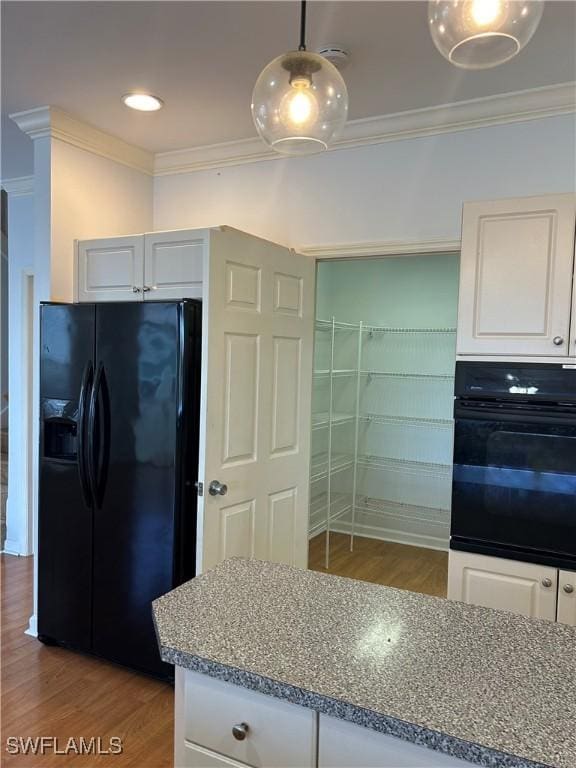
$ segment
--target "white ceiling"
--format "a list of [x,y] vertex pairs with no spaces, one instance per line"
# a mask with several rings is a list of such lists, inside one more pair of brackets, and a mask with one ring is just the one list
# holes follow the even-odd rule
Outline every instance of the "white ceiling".
[[[2,2],[2,178],[32,173],[30,143],[6,117],[10,113],[42,105],[55,105],[132,143],[155,152],[254,137],[249,107],[251,91],[260,70],[271,58],[297,45],[299,2],[143,2]],[[547,1],[541,24],[529,46],[511,62],[491,70],[470,73],[453,67],[437,53],[427,30],[427,2],[399,1],[309,2],[309,49],[333,42],[344,46],[351,52],[351,63],[344,73],[350,93],[350,119],[356,119],[565,82],[576,79],[576,4],[575,0]],[[120,103],[122,93],[141,87],[164,98],[165,109],[155,114],[134,113]]]

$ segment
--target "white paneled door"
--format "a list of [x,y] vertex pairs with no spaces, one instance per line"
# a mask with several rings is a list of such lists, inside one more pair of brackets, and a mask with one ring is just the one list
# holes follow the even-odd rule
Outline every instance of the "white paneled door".
[[200,476],[205,486],[200,502],[199,570],[204,571],[223,559],[232,556],[253,557],[307,567],[308,493],[310,451],[310,409],[312,368],[315,265],[313,259],[295,254],[286,248],[227,229],[210,231],[210,247],[206,250],[203,348],[206,375],[203,384],[204,422],[201,426],[201,457]]

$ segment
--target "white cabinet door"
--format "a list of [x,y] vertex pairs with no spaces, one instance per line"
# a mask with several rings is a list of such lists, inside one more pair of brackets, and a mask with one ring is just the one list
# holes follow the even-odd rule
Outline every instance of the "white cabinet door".
[[144,238],[139,236],[133,236],[77,241],[77,262],[78,302],[123,301],[140,301],[142,297]]
[[206,230],[181,231],[148,233],[145,236],[144,288],[145,299],[162,300],[189,298],[202,298],[202,277],[204,253],[207,246],[206,237]]
[[569,351],[570,316],[576,211],[576,196],[567,194],[507,200],[465,203],[463,211],[457,351],[461,355],[476,354],[554,356],[566,356]]
[[[204,300],[203,343],[204,376],[202,386],[200,479],[204,482],[204,496],[199,501],[200,531],[198,560],[203,571],[230,556],[252,557],[306,567],[308,546],[308,503],[315,263],[312,259],[294,253],[282,247],[227,228],[210,232],[210,244],[205,271],[208,287]],[[227,486],[227,495],[210,495],[209,488],[213,480]]]
[[560,570],[558,578],[558,596],[557,621],[572,626],[576,626],[576,572]]
[[415,744],[331,717],[320,715],[319,728],[319,768],[455,768],[473,765],[470,763]]
[[526,616],[551,620],[556,620],[557,569],[546,566],[465,552],[450,550],[448,576],[448,598],[454,600],[496,609],[500,609]]

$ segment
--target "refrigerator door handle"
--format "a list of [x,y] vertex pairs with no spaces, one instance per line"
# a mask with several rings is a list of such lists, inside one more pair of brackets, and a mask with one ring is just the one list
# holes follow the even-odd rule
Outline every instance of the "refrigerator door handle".
[[[94,502],[99,507],[99,492],[97,472],[97,466],[96,429],[96,424],[98,404],[104,369],[103,364],[99,363],[90,396],[88,412],[88,474]],[[99,435],[99,442],[101,442],[101,435]]]
[[87,460],[85,440],[87,411],[87,402],[89,398],[88,393],[93,381],[93,373],[94,373],[92,361],[88,361],[84,369],[79,396],[78,417],[77,422],[78,466],[82,495],[87,507],[92,506],[93,500],[90,481],[87,470]]

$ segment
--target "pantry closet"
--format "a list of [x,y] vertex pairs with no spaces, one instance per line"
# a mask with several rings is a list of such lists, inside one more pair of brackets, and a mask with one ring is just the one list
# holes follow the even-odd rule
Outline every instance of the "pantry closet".
[[325,536],[324,567],[330,569],[330,536],[333,532],[349,534],[351,550],[357,536],[442,550],[448,548],[452,459],[452,418],[458,278],[458,256],[452,253],[421,256],[325,261],[318,266],[312,416],[312,454],[310,508],[310,537]]

